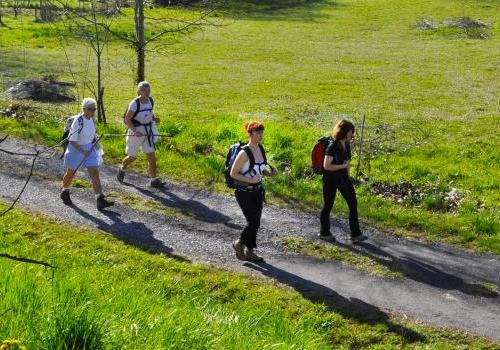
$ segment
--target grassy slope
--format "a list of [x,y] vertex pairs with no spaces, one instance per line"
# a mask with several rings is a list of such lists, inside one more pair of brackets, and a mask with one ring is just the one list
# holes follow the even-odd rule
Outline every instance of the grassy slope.
[[[498,145],[499,113],[498,84],[499,26],[494,27],[488,40],[468,39],[463,32],[443,29],[425,32],[411,28],[419,17],[431,17],[437,22],[453,16],[469,16],[493,23],[498,22],[499,4],[494,1],[386,1],[382,3],[373,1],[317,1],[306,4],[301,1],[280,1],[255,6],[252,1],[233,3],[222,18],[227,27],[211,28],[171,46],[172,56],[150,56],[146,75],[153,84],[158,113],[164,120],[162,130],[176,133],[175,137],[162,143],[158,149],[164,152],[159,163],[161,171],[173,178],[223,190],[222,181],[223,154],[230,143],[245,136],[239,131],[242,120],[259,119],[267,123],[266,144],[273,162],[292,162],[291,172],[268,183],[271,199],[317,209],[321,201],[319,180],[305,177],[310,149],[318,135],[327,133],[333,122],[342,115],[357,120],[366,112],[369,127],[383,122],[394,127],[399,141],[413,138],[417,124],[432,136],[426,145],[377,157],[372,163],[371,180],[397,182],[402,178],[419,185],[435,184],[442,187],[453,181],[453,186],[464,191],[465,201],[461,209],[453,213],[434,212],[378,198],[365,187],[359,190],[360,214],[362,218],[430,239],[443,240],[482,250],[500,253],[499,182],[500,174]],[[53,35],[54,25],[34,24],[26,20],[6,22],[13,28],[22,24],[27,30],[1,29],[3,46],[23,48],[10,51],[0,48],[5,65],[5,75],[17,77],[42,72],[55,72],[70,78],[62,71],[65,60]],[[110,120],[119,122],[125,103],[133,93],[133,61],[129,51],[115,43],[110,48],[106,89]],[[17,122],[1,120],[0,125],[14,133],[47,134],[55,141],[60,131],[54,130],[58,118],[50,118],[34,130],[20,130]],[[74,72],[84,72],[86,51],[72,41],[67,47]],[[105,141],[108,160],[117,161],[123,154],[123,139]],[[486,202],[486,209],[477,211],[475,206],[478,201]],[[51,111],[59,117],[65,113],[51,106]],[[339,200],[338,208],[345,212],[345,205]],[[23,62],[23,56],[29,57],[27,66]]]
[[[0,258],[0,277],[3,282],[0,288],[0,339],[14,338],[22,340],[31,349],[55,349],[86,338],[88,348],[153,349],[262,349],[269,348],[284,349],[361,348],[386,349],[406,347],[413,349],[499,349],[496,345],[452,331],[437,330],[407,322],[397,321],[371,307],[371,312],[361,312],[352,307],[343,310],[338,304],[330,308],[309,301],[296,292],[272,283],[233,274],[202,265],[182,261],[159,254],[151,254],[125,244],[105,233],[95,230],[76,227],[17,209],[0,219],[1,252],[41,260],[57,266],[53,280],[49,270]],[[0,204],[1,211],[6,205]]]

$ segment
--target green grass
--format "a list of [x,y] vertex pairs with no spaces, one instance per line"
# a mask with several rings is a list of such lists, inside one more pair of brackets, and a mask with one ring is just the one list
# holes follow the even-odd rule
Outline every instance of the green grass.
[[375,260],[366,256],[362,256],[346,248],[330,244],[326,244],[317,242],[312,242],[303,238],[291,236],[279,238],[279,242],[283,244],[290,251],[309,255],[322,260],[335,260],[348,265],[356,267],[360,270],[371,274],[394,278],[405,276],[402,271],[397,271],[381,264]]
[[57,266],[54,270],[1,258],[0,275],[2,282],[0,289],[0,340],[18,339],[30,349],[67,349],[78,343],[78,348],[99,349],[256,349],[320,349],[324,348],[347,349],[359,348],[374,349],[410,348],[415,349],[499,349],[498,345],[451,330],[439,330],[390,317],[379,311],[359,311],[351,306],[347,308],[334,304],[327,306],[308,300],[292,289],[259,279],[232,273],[161,254],[151,254],[126,244],[101,231],[78,227],[33,213],[17,209],[0,218],[1,252],[16,256],[30,257]]
[[[474,39],[459,30],[422,31],[413,27],[419,18],[430,17],[440,23],[447,18],[466,16],[497,24],[500,5],[495,1],[312,1],[270,1],[231,2],[218,12],[222,27],[211,27],[187,38],[168,37],[170,56],[149,54],[146,74],[153,87],[158,116],[162,118],[161,132],[174,132],[175,137],[163,140],[158,148],[161,153],[159,164],[161,173],[173,179],[220,191],[226,191],[222,183],[223,155],[231,143],[245,137],[240,128],[244,120],[257,119],[266,124],[265,146],[273,163],[290,163],[286,175],[267,181],[268,198],[274,202],[317,211],[321,204],[321,187],[319,179],[309,177],[309,152],[318,137],[327,133],[337,118],[346,117],[359,122],[365,113],[370,136],[378,125],[390,125],[395,133],[395,144],[391,153],[378,154],[370,162],[370,180],[396,183],[404,179],[418,186],[455,187],[463,191],[464,199],[460,208],[452,212],[434,211],[436,199],[428,198],[426,208],[376,197],[367,186],[359,188],[359,210],[361,219],[396,232],[430,241],[444,241],[480,251],[500,252],[500,181],[498,130],[500,126],[498,63],[493,59],[500,54],[500,26],[488,29],[489,39]],[[1,28],[0,56],[4,64],[3,83],[23,76],[55,74],[71,82],[64,55],[52,28],[58,23],[44,24],[8,18],[8,28]],[[110,126],[100,130],[123,131],[120,121],[127,102],[134,95],[133,52],[114,40],[106,54],[105,96]],[[58,140],[63,116],[78,111],[77,104],[69,105],[42,105],[45,114],[25,123],[0,118],[0,129],[23,137]],[[64,43],[79,87],[86,70],[88,50],[74,40],[68,39]],[[124,139],[104,140],[107,162],[117,163],[123,155]],[[406,148],[423,134],[428,135],[424,143]],[[155,10],[186,17],[185,10]],[[118,25],[127,27],[128,16],[118,19]],[[340,200],[337,210],[344,214],[347,208]],[[145,169],[143,158],[134,169]],[[484,209],[476,209],[478,203],[485,203]]]

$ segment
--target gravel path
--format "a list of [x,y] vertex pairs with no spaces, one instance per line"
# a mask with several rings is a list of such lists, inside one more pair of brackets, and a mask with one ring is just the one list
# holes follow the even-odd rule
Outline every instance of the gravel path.
[[[402,314],[430,324],[458,328],[500,341],[500,296],[485,289],[484,282],[500,287],[500,256],[473,253],[443,244],[426,244],[388,235],[366,226],[361,227],[371,239],[357,246],[348,243],[347,220],[333,220],[332,231],[338,239],[338,245],[349,248],[357,254],[370,257],[389,267],[396,265],[404,270],[407,277],[394,279],[374,276],[334,261],[319,261],[313,258],[287,252],[276,239],[291,235],[315,241],[319,223],[316,216],[297,211],[267,205],[264,210],[262,223],[258,238],[259,251],[266,259],[266,263],[254,264],[236,260],[231,245],[244,224],[244,219],[233,197],[216,194],[184,185],[171,183],[163,190],[150,189],[146,178],[135,174],[127,174],[125,186],[115,180],[116,167],[102,166],[101,175],[105,191],[131,195],[157,202],[184,214],[180,215],[164,215],[136,211],[125,205],[116,205],[108,211],[100,212],[96,210],[92,191],[87,189],[72,189],[73,208],[65,206],[60,202],[57,192],[63,169],[58,156],[37,160],[35,175],[21,198],[20,205],[75,223],[81,223],[101,229],[128,243],[148,250],[165,252],[183,259],[207,262],[230,269],[269,277],[294,288],[308,298],[325,302],[333,309],[346,316],[365,322],[391,322],[387,313]],[[12,201],[22,186],[30,165],[30,157],[12,156],[0,152],[0,201]],[[9,139],[0,145],[4,149],[25,151],[31,148],[23,140]],[[395,325],[393,330],[413,339],[419,335]]]

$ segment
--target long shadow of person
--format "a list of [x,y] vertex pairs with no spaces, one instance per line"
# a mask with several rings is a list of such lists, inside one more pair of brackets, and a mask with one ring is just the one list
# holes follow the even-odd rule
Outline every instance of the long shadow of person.
[[261,273],[266,276],[292,287],[306,298],[314,302],[320,302],[325,304],[330,310],[340,314],[344,317],[357,321],[357,322],[371,325],[382,324],[386,326],[388,331],[395,333],[402,337],[407,342],[425,342],[427,337],[402,325],[396,323],[391,320],[388,315],[377,307],[356,298],[346,298],[329,288],[309,280],[303,278],[284,270],[276,267],[266,262],[257,264],[246,262],[243,265]]
[[165,245],[164,242],[155,238],[153,231],[141,222],[132,221],[126,222],[121,219],[121,214],[113,211],[104,210],[99,213],[101,213],[109,218],[112,222],[111,224],[88,213],[84,210],[74,205],[72,207],[74,211],[84,218],[96,224],[98,229],[111,233],[112,235],[127,244],[136,247],[153,254],[160,253],[166,254],[170,257],[179,261],[189,262],[189,260],[173,253],[173,249]]
[[197,220],[210,223],[220,223],[229,228],[240,230],[244,227],[241,226],[232,222],[232,218],[211,208],[202,203],[191,198],[186,200],[165,189],[158,189],[165,196],[161,196],[154,192],[140,187],[133,184],[124,182],[123,184],[133,188],[145,195],[167,207],[180,209],[183,214],[194,218]]
[[340,242],[332,243],[338,246],[350,250],[355,253],[363,255],[390,269],[391,271],[400,272],[406,277],[411,279],[440,289],[453,290],[458,290],[466,294],[490,298],[495,298],[499,296],[498,292],[490,289],[481,284],[469,283],[457,276],[443,271],[436,267],[411,257],[404,256],[400,257],[395,256],[381,249],[366,241],[356,245],[344,244]]

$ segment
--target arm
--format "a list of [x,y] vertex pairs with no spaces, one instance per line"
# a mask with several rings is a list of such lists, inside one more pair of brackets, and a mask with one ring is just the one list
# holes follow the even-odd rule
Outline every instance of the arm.
[[349,169],[349,161],[343,164],[331,164],[334,156],[326,155],[324,159],[323,166],[325,170],[330,171],[336,171],[344,169]]
[[132,121],[135,111],[129,109],[126,114],[125,119],[124,121],[128,128],[137,136],[144,136],[144,134],[139,131],[136,130],[134,125]]
[[255,184],[261,181],[254,178],[250,178],[243,176],[240,172],[245,162],[249,160],[247,155],[245,151],[241,150],[243,151],[240,151],[235,160],[232,167],[230,172],[230,176],[234,179],[238,181],[251,184]]
[[263,174],[265,176],[273,177],[278,175],[278,171],[277,168],[273,167],[270,165],[269,164],[270,170],[270,172],[268,169],[264,169]]

